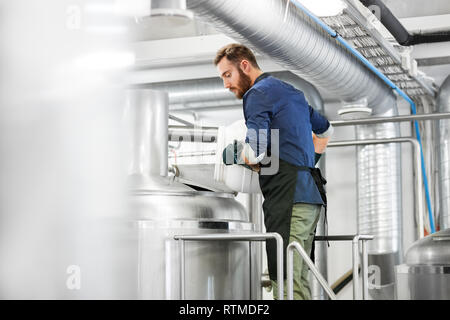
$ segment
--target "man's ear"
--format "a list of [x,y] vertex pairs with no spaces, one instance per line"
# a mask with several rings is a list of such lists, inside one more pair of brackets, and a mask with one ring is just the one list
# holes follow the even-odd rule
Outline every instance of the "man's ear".
[[251,68],[250,63],[250,62],[246,60],[242,60],[240,64],[240,67],[242,71],[246,74],[248,74],[249,73]]

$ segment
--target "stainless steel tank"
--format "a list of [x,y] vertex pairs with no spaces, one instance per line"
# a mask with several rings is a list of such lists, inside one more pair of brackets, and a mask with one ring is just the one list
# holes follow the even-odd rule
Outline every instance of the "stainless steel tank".
[[402,300],[450,300],[450,228],[428,236],[414,243],[408,250],[406,254],[405,264],[400,265],[396,267],[396,298]]
[[[190,235],[208,233],[251,232],[253,228],[245,208],[235,200],[233,194],[198,191],[167,177],[167,158],[168,98],[166,93],[150,90],[129,90],[125,115],[129,128],[131,163],[129,171],[131,193],[130,204],[132,210],[139,241],[138,253],[139,295],[141,299],[180,299],[180,244],[174,239],[174,235]],[[221,242],[187,241],[185,245],[185,299],[251,299],[259,284],[251,281],[250,244],[246,242]]]

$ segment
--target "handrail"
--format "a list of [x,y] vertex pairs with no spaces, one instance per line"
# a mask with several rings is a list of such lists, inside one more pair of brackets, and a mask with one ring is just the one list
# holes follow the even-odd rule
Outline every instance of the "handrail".
[[[363,279],[363,300],[367,299],[368,295],[368,264],[366,244],[366,240],[371,240],[375,237],[372,235],[339,235],[337,236],[317,236],[313,239],[316,241],[352,241],[352,253],[353,275],[353,295],[355,300],[359,298],[358,292],[359,282],[358,272],[359,258],[359,242],[362,241],[362,250],[363,262],[361,268]],[[293,250],[296,249],[305,261],[316,278],[332,300],[337,300],[336,296],[326,281],[317,269],[308,255],[298,242],[294,241],[289,244],[287,250],[287,296],[288,300],[293,300]]]
[[418,220],[418,239],[422,239],[424,236],[424,228],[423,215],[424,217],[423,208],[424,210],[423,201],[422,176],[420,173],[421,157],[420,150],[420,146],[419,142],[415,139],[411,137],[400,137],[398,138],[372,139],[364,140],[356,140],[342,141],[330,142],[327,146],[327,148],[338,147],[354,146],[396,143],[403,143],[407,142],[412,144],[415,157],[414,158],[414,165],[413,167],[415,179],[416,179],[414,188],[415,200],[415,213]]
[[293,300],[293,250],[296,249],[302,257],[306,263],[328,295],[332,300],[337,300],[337,298],[333,291],[329,286],[326,281],[317,269],[312,261],[306,252],[301,246],[298,242],[294,241],[289,244],[287,248],[287,300]]
[[181,299],[185,300],[185,268],[184,245],[184,241],[264,241],[268,239],[275,239],[277,244],[277,278],[279,299],[283,301],[283,293],[284,289],[283,284],[283,240],[280,234],[276,233],[236,233],[220,234],[215,233],[215,234],[184,235],[175,235],[174,240],[181,240],[180,245],[180,274],[180,280],[181,284],[180,287]]

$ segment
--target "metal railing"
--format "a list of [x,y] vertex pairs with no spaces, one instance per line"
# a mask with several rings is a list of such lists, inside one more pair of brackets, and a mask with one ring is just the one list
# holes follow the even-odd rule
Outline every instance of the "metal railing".
[[[359,285],[358,267],[359,265],[359,243],[362,242],[362,258],[363,260],[361,270],[363,281],[362,289],[363,293],[363,300],[367,299],[368,295],[368,261],[366,243],[367,240],[371,240],[375,237],[371,235],[342,235],[338,236],[316,236],[314,241],[352,241],[352,254],[353,276],[353,296],[355,301],[359,299],[358,289]],[[306,252],[298,242],[294,241],[288,245],[287,252],[287,300],[293,300],[293,251],[296,250],[304,260],[325,291],[332,300],[336,300],[337,298],[333,291],[318,270]]]
[[424,215],[423,194],[422,185],[423,181],[420,173],[421,161],[420,144],[415,138],[411,137],[400,137],[398,138],[372,139],[360,140],[356,140],[340,141],[330,142],[327,147],[329,148],[338,147],[359,146],[383,144],[398,143],[411,143],[413,147],[414,158],[413,173],[415,180],[414,190],[415,210],[415,214],[417,221],[418,240],[424,238],[424,223],[423,219]]
[[298,242],[294,241],[289,244],[287,248],[287,300],[293,300],[293,251],[295,248],[307,264],[310,269],[321,285],[332,300],[337,300],[337,298],[332,289],[331,289],[326,281],[317,269],[312,261],[306,252]]
[[[283,238],[277,233],[228,233],[226,234],[211,234],[189,235],[175,235],[174,239],[180,241],[180,296],[183,301],[185,298],[185,241],[249,241],[249,245],[251,245],[251,241],[264,241],[268,239],[276,239],[277,255],[277,271],[278,293],[281,301],[283,298]],[[249,253],[249,259],[251,259],[251,255]]]
[[366,300],[368,296],[368,259],[366,241],[371,240],[375,237],[372,235],[339,235],[337,236],[316,236],[314,241],[352,241],[352,249],[353,283],[353,296],[354,300],[359,300],[358,287],[359,289],[359,278],[358,274],[360,241],[361,242],[362,264],[361,263],[362,284],[363,300]]

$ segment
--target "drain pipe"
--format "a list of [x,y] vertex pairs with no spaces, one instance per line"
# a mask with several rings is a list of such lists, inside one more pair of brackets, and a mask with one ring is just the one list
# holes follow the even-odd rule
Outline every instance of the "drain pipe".
[[[416,114],[416,106],[412,99],[398,87],[388,78],[375,67],[360,53],[348,43],[335,31],[313,14],[296,0],[290,0],[294,5],[305,13],[332,37],[352,53],[357,58],[370,70],[388,85],[392,89],[396,92],[409,103],[413,114]],[[423,180],[425,188],[426,201],[428,209],[431,233],[435,233],[435,228],[428,182],[426,174],[425,164],[419,126],[417,121],[414,121],[415,133],[420,145],[422,170]]]

